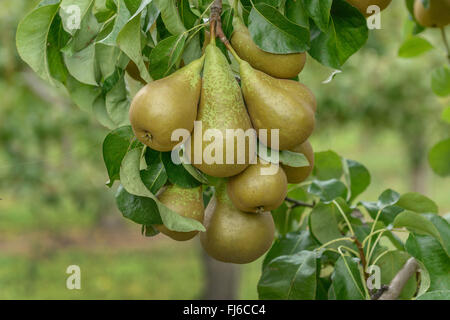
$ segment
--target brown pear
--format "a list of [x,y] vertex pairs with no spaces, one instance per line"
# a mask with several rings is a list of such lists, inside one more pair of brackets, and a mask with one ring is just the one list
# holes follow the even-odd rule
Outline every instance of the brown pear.
[[414,15],[416,19],[419,24],[425,27],[435,28],[439,28],[447,26],[450,22],[450,0],[429,0],[429,7],[425,8],[421,0],[416,0],[414,3]]
[[290,149],[290,151],[304,154],[309,162],[309,166],[301,167],[294,167],[288,166],[283,164],[281,165],[287,177],[288,183],[294,184],[302,182],[308,178],[312,171],[314,166],[314,154],[313,149],[309,141],[306,141],[302,144],[294,147]]
[[271,247],[274,237],[275,228],[273,219],[270,212],[266,212],[258,214],[242,212],[236,208],[228,197],[224,184],[216,188],[216,194],[210,202],[206,210],[206,232],[201,232],[200,237],[201,243],[204,249],[209,255],[215,259],[223,262],[241,264],[249,263],[259,258]]
[[282,204],[287,194],[287,177],[283,170],[277,165],[266,162],[260,159],[258,163],[250,165],[245,171],[229,179],[227,183],[227,189],[229,197],[236,208],[242,211],[258,213],[274,210]]
[[185,129],[191,132],[194,126],[194,122],[196,118],[201,89],[201,74],[204,58],[196,60],[169,76],[149,83],[138,92],[132,101],[129,114],[132,127],[137,138],[143,143],[153,149],[159,151],[171,151],[173,147],[177,145],[179,141],[172,141],[172,134],[175,129]]
[[306,53],[279,54],[275,54],[263,51],[256,45],[252,39],[248,29],[239,17],[235,17],[233,21],[234,31],[231,38],[231,42],[232,46],[239,56],[242,59],[250,63],[254,68],[264,72],[274,77],[279,78],[287,79],[296,77],[303,70],[306,60]]
[[[161,202],[170,209],[184,217],[191,218],[203,223],[204,215],[204,207],[202,191],[201,187],[186,189],[180,187],[176,185],[170,185],[157,197]],[[163,225],[155,225],[157,230],[175,240],[182,241],[190,240],[197,235],[198,231],[186,232],[180,232],[172,231]]]
[[347,0],[347,2],[358,9],[363,15],[367,17],[371,15],[372,15],[372,13],[368,13],[367,10],[369,6],[373,5],[377,5],[380,9],[380,11],[381,11],[388,7],[392,0]]

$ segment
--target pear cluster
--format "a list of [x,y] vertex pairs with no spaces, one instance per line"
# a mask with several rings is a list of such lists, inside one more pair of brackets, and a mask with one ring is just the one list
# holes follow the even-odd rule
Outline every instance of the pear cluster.
[[[142,88],[133,99],[130,110],[130,121],[137,139],[152,149],[164,152],[172,150],[179,142],[172,140],[172,132],[177,129],[184,129],[192,133],[188,142],[190,146],[186,154],[195,168],[209,176],[220,178],[215,186],[215,194],[205,210],[203,205],[202,188],[184,189],[174,185],[167,186],[157,195],[160,201],[178,214],[204,223],[206,231],[200,234],[201,245],[208,254],[219,261],[242,264],[251,262],[262,256],[270,247],[274,239],[275,229],[271,211],[276,209],[285,201],[289,183],[301,183],[311,174],[315,156],[308,140],[314,130],[317,105],[314,95],[306,86],[292,79],[301,72],[305,64],[306,53],[286,54],[272,54],[259,49],[251,38],[248,30],[238,16],[234,22],[234,31],[228,48],[239,65],[240,85],[224,53],[217,47],[214,35],[205,47],[203,56],[163,79],[151,82]],[[250,140],[246,138],[243,150],[238,150],[238,137],[226,134],[229,129],[244,131],[254,129],[261,143],[273,148],[275,139],[279,150],[287,150],[305,155],[309,162],[309,166],[293,167],[283,164],[274,164],[263,161],[251,147]],[[222,133],[222,161],[193,161],[196,155],[203,157],[216,141],[205,139],[208,130]],[[198,232],[174,232],[162,225],[158,225],[157,229],[162,233],[176,240],[182,241],[192,239]],[[195,120],[202,124],[200,132],[193,132]],[[226,157],[230,151],[233,147],[234,162]],[[279,130],[276,136],[271,135],[274,129]],[[264,137],[260,135],[261,130],[267,133]],[[238,159],[238,154],[244,154],[243,158]],[[271,174],[263,173],[272,168]],[[200,149],[191,146],[201,145]]]

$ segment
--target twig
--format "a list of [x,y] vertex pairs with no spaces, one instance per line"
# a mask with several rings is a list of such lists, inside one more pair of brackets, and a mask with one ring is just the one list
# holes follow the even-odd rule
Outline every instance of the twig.
[[374,293],[371,294],[371,299],[374,300],[379,300],[379,299],[383,294],[384,293],[389,289],[389,286],[383,284],[379,290],[373,290]]
[[380,300],[394,300],[398,298],[401,292],[408,281],[417,271],[419,268],[419,264],[415,258],[410,258],[403,267],[397,274],[391,282],[388,290],[383,293],[379,299]]
[[357,246],[361,262],[363,269],[364,277],[367,282],[369,275],[366,271],[367,269],[367,262],[365,256],[364,250],[362,245],[360,241],[359,241],[356,236],[352,237],[353,241],[355,244]]
[[220,40],[227,46],[230,44],[223,30],[222,25],[221,17],[222,9],[222,0],[215,0],[212,6],[211,7],[211,15],[210,20],[211,26],[215,26],[215,36],[219,37]]
[[293,208],[302,206],[305,207],[314,208],[315,206],[315,202],[314,202],[311,204],[307,203],[297,200],[287,197],[286,196],[285,201],[295,204],[291,207]]
[[443,27],[440,28],[442,36],[442,37],[447,53],[447,58],[450,64],[450,47],[448,42],[447,39],[445,31],[445,28]]

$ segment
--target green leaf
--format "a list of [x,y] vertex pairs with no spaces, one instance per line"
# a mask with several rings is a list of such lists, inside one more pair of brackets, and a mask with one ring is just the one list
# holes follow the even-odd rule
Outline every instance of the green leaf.
[[293,0],[287,0],[286,3],[285,13],[287,18],[293,22],[303,27],[308,28],[309,28],[309,17],[307,12],[304,6],[304,2],[303,1]]
[[341,300],[365,300],[365,295],[359,267],[358,263],[353,259],[349,257],[345,257],[341,256],[336,262],[334,271],[332,277],[332,287],[329,289],[333,291],[334,299]]
[[122,213],[124,217],[133,221],[139,224],[147,225],[158,224],[162,224],[162,221],[158,211],[158,208],[154,200],[146,197],[141,197],[133,195],[129,193],[120,185],[115,196],[117,205],[119,209]]
[[434,48],[431,43],[429,43],[426,39],[416,36],[412,36],[407,39],[401,46],[398,53],[399,57],[406,58],[412,58],[417,57],[433,49]]
[[164,186],[167,181],[167,174],[163,163],[160,161],[151,164],[145,170],[141,170],[140,174],[142,181],[150,192],[153,194],[157,194],[158,191]]
[[39,7],[30,12],[20,23],[17,29],[16,38],[17,49],[20,56],[40,77],[47,81],[52,82],[52,79],[49,68],[48,51],[49,51],[48,42],[50,28],[59,8],[59,4],[53,4]]
[[429,152],[428,158],[430,165],[435,173],[440,176],[445,177],[450,175],[450,138],[437,143]]
[[446,107],[443,111],[441,117],[442,120],[447,123],[450,124],[450,106],[448,107]]
[[333,151],[329,150],[329,151],[320,152],[316,152],[314,157],[315,159],[315,163],[313,173],[316,178],[320,180],[338,179],[342,176],[343,172],[341,157]]
[[181,0],[179,5],[179,9],[180,17],[184,25],[187,29],[191,29],[195,24],[198,18],[197,17],[191,10],[189,0]]
[[118,35],[117,39],[117,43],[122,51],[135,63],[139,70],[141,76],[144,80],[148,82],[153,81],[144,62],[142,55],[141,39],[142,35],[141,30],[141,14],[139,13],[127,23]]
[[431,78],[432,79],[431,86],[434,93],[439,96],[444,97],[450,95],[450,70],[447,66],[443,66],[434,70],[433,70]]
[[260,142],[258,144],[258,156],[265,161],[270,162],[277,164],[280,162],[286,165],[293,167],[304,167],[310,165],[307,159],[304,154],[300,153],[293,152],[288,150],[284,150],[280,151],[271,149]]
[[315,180],[310,184],[308,188],[308,192],[319,197],[323,202],[331,201],[339,197],[346,199],[347,195],[347,188],[341,181],[334,179],[324,181]]
[[92,112],[94,102],[101,94],[101,88],[99,87],[87,85],[80,82],[73,77],[69,76],[67,79],[66,84],[67,90],[73,102],[82,110],[86,112]]
[[[63,26],[66,31],[73,36],[81,29],[81,23],[90,12],[91,7],[92,7],[95,0],[62,0],[60,5],[60,9],[59,13],[63,22]],[[80,22],[80,26],[76,26],[76,22]],[[79,19],[79,21],[75,20]]]
[[[311,40],[311,48],[309,51],[310,55],[324,65],[337,69],[340,69],[345,62],[365,44],[368,38],[368,32],[367,23],[363,15],[355,8],[343,0],[334,0],[331,11],[331,19],[326,32],[321,32]],[[311,30],[312,34],[320,30]]]
[[366,167],[356,161],[345,159],[349,174],[350,188],[350,195],[351,193],[350,201],[354,200],[357,196],[364,192],[370,184],[371,180],[370,174]]
[[438,207],[434,201],[423,195],[414,192],[410,192],[402,195],[398,201],[397,205],[407,210],[413,211],[419,213],[438,213]]
[[429,291],[442,290],[448,290],[450,287],[450,259],[448,255],[437,240],[433,237],[410,234],[405,245],[407,252],[409,253],[424,264],[429,274],[431,283],[430,284]]
[[410,230],[419,234],[432,236],[442,243],[444,243],[439,232],[433,224],[426,218],[422,215],[411,211],[405,211],[397,215],[393,223],[393,227],[400,228],[404,227]]
[[155,201],[158,207],[160,215],[164,224],[169,230],[182,232],[199,231],[205,231],[204,226],[199,221],[189,218],[184,217],[173,211],[161,203],[146,187],[142,181],[140,175],[140,166],[142,149],[136,148],[130,151],[129,151],[122,162],[120,173],[120,180],[125,189],[130,193],[138,196],[151,198]]
[[378,207],[383,209],[389,206],[396,204],[400,197],[400,194],[395,191],[391,189],[387,189],[379,196],[378,203]]
[[97,82],[99,74],[96,63],[96,55],[95,44],[93,43],[80,51],[76,52],[64,53],[64,60],[68,70],[71,75],[80,82],[88,85],[97,86]]
[[[391,251],[381,257],[377,262],[377,266],[380,267],[381,283],[383,285],[389,285],[392,280],[403,267],[407,261],[411,256],[406,252],[396,250],[398,251]],[[399,297],[401,299],[411,299],[414,295],[416,291],[417,287],[417,282],[416,277],[413,276],[408,280],[401,293]]]
[[287,255],[292,255],[300,252],[301,251],[308,250],[312,251],[313,249],[317,248],[318,244],[313,238],[308,230],[296,232],[290,232],[283,236],[276,239],[273,245],[265,257],[262,266],[263,270],[267,266],[269,262],[280,256]]
[[179,60],[183,51],[183,48],[187,37],[183,34],[176,36],[171,36],[159,42],[155,48],[151,51],[149,59],[150,63],[150,73],[153,79],[157,80],[167,76],[174,72],[174,66]]
[[120,32],[127,23],[133,14],[128,9],[124,0],[117,0],[117,12],[111,32],[98,42],[110,46],[115,46],[116,44],[117,38]]
[[[317,27],[323,32],[327,32],[330,19],[330,13],[333,1],[331,0],[324,0],[320,1],[312,0],[303,0],[306,10],[308,14],[313,20]],[[302,1],[297,1],[300,2]]]
[[450,256],[450,225],[448,221],[442,217],[438,215],[432,214],[425,214],[424,216],[435,226],[439,233],[441,238],[442,239],[441,244],[446,251]]
[[186,30],[180,17],[177,9],[176,0],[154,0],[157,6],[161,12],[161,16],[165,26],[169,32],[173,35],[179,35],[186,31]]
[[92,107],[93,113],[100,124],[111,130],[116,129],[117,127],[115,123],[113,122],[106,109],[106,107],[105,96],[102,94],[94,101]]
[[110,181],[107,185],[112,186],[115,180],[120,180],[120,166],[124,157],[129,150],[139,147],[140,143],[135,139],[131,126],[125,126],[114,130],[107,135],[103,143],[103,157],[108,173]]
[[416,298],[418,299],[415,300],[450,300],[450,290],[440,290],[436,291],[428,292]]
[[309,30],[298,25],[290,21],[275,8],[263,3],[255,4],[250,13],[248,27],[253,40],[257,45],[258,47],[267,52],[282,54],[294,53],[307,51],[309,48]]
[[182,164],[176,164],[172,162],[171,156],[171,152],[165,152],[161,154],[162,161],[166,169],[169,181],[173,184],[175,184],[183,188],[192,188],[197,187],[202,184],[188,172]]
[[292,255],[286,255],[276,258],[269,263],[263,271],[262,275],[258,283],[258,293],[260,299],[307,300],[315,299],[316,288],[317,284],[317,270],[316,253],[309,251],[302,251]]
[[[404,211],[404,209],[398,206],[386,206],[388,207],[383,207],[379,219],[381,221],[386,225],[392,224],[395,218],[400,212]],[[381,209],[378,202],[367,202],[362,201],[362,202],[358,203],[365,207],[368,212],[372,218],[373,219],[375,219],[379,210]]]
[[[309,228],[311,232],[315,239],[322,244],[326,243],[333,240],[344,237],[341,232],[338,224],[343,219],[334,203],[324,204],[326,203],[319,203],[311,212],[309,216]],[[345,240],[343,241],[339,241],[332,244],[328,247],[336,248],[342,245],[348,246],[352,243],[349,241]]]
[[108,114],[114,123],[118,126],[129,125],[129,114],[130,100],[129,102],[124,76],[122,76],[115,86],[106,95],[105,101]]

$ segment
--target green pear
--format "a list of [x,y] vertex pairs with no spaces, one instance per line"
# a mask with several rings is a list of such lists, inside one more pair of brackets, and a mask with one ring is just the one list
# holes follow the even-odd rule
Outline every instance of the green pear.
[[294,167],[288,166],[283,164],[281,165],[287,177],[288,183],[294,184],[302,182],[308,178],[312,171],[314,166],[314,152],[312,147],[309,141],[306,141],[302,144],[294,147],[289,150],[291,151],[304,154],[309,162],[309,166],[301,167]]
[[[246,61],[239,59],[241,79],[242,83],[242,91],[253,126],[257,130],[262,142],[267,144],[267,146],[275,148],[272,142],[272,134],[271,130],[279,129],[279,145],[278,149],[283,150],[289,149],[306,141],[313,132],[315,125],[315,118],[316,100],[312,92],[303,85],[296,81],[284,79],[276,79],[260,71],[256,70]],[[267,142],[261,139],[261,129],[267,129]]]
[[225,185],[224,183],[216,188],[216,194],[208,205],[205,213],[206,219],[206,232],[201,232],[200,237],[201,243],[204,249],[210,256],[219,261],[231,263],[242,264],[249,263],[259,258],[271,247],[274,237],[275,228],[273,219],[270,212],[266,212],[258,214],[242,212],[236,208],[228,197]]
[[414,3],[414,15],[419,24],[425,27],[435,28],[439,28],[447,26],[450,22],[450,0],[429,0],[429,7],[425,8],[421,0],[416,0]]
[[[167,207],[173,211],[184,217],[191,218],[203,223],[204,215],[204,208],[202,187],[191,188],[189,189],[182,188],[176,185],[169,185],[157,198]],[[163,225],[155,225],[157,230],[175,240],[182,241],[190,240],[197,235],[198,231],[186,232],[180,232],[172,231]]]
[[[241,129],[245,132],[253,127],[247,112],[239,85],[224,54],[216,47],[215,42],[211,42],[205,49],[205,64],[203,74],[203,83],[197,121],[201,122],[202,130],[194,130],[190,144],[190,160],[193,165],[206,174],[216,177],[229,177],[242,172],[255,157],[256,152],[250,152],[250,139],[246,137],[245,142],[239,145],[236,136],[227,135],[227,130]],[[219,133],[222,137],[215,137],[206,142],[205,135],[206,131]],[[215,155],[218,159],[208,159],[208,155]],[[238,155],[243,156],[239,162]],[[230,153],[228,162],[227,153]],[[232,158],[231,151],[234,155]]]
[[296,77],[303,69],[306,61],[306,53],[280,54],[275,54],[264,51],[258,47],[252,39],[248,29],[239,17],[235,17],[233,21],[234,30],[231,39],[232,46],[239,56],[242,59],[248,62],[256,69],[264,72],[274,77],[287,79]]
[[136,136],[141,142],[155,150],[164,152],[172,150],[178,143],[178,141],[172,141],[172,134],[175,129],[185,129],[192,132],[197,114],[198,105],[201,89],[201,72],[203,65],[204,59],[200,58],[172,74],[162,79],[155,81],[149,83],[138,92],[132,101],[129,113],[131,125]]
[[[285,172],[277,165],[269,163],[259,159],[258,163],[250,165],[247,169],[238,175],[228,179],[227,186],[228,195],[236,208],[242,211],[259,213],[274,210],[282,204],[287,194],[287,178]],[[265,173],[264,169],[268,170]]]

